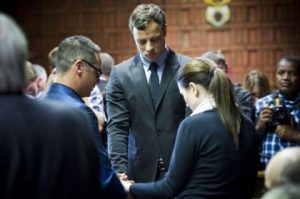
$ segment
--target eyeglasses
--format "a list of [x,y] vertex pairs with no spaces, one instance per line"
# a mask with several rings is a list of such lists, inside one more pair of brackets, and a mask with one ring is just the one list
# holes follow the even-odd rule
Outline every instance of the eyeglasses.
[[[97,76],[99,77],[103,74],[102,70],[98,68],[88,61],[83,59],[80,60],[82,61],[92,68],[97,72]],[[76,59],[75,61],[77,61]]]

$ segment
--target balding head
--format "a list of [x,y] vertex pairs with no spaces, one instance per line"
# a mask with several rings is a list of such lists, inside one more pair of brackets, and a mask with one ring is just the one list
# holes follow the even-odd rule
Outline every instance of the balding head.
[[295,185],[288,184],[283,186],[277,187],[267,192],[262,198],[263,199],[299,199],[300,191],[300,187],[296,185]]
[[274,156],[271,159],[271,160],[267,166],[265,172],[265,183],[266,187],[270,189],[279,185],[290,183],[293,184],[300,184],[300,147],[289,147],[279,152]]
[[[201,57],[204,57],[209,59],[213,61],[217,64],[218,68],[222,69],[226,74],[228,71],[228,67],[226,63],[225,57],[221,51],[222,50],[211,50],[213,51],[208,51],[202,54]],[[196,57],[197,60],[200,57]]]
[[102,64],[101,63],[101,67],[103,74],[104,75],[109,76],[111,72],[112,68],[115,64],[113,57],[110,54],[106,53],[100,53],[101,62]]

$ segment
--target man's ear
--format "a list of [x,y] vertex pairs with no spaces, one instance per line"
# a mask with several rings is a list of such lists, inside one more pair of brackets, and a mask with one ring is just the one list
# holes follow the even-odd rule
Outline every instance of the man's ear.
[[74,63],[73,67],[75,68],[77,74],[82,74],[84,69],[82,68],[84,67],[82,63],[82,61],[78,60]]

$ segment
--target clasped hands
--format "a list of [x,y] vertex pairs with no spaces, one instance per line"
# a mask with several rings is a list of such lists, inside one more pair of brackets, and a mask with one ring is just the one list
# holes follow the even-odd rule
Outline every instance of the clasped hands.
[[[126,192],[129,193],[130,186],[135,182],[133,181],[128,179],[128,176],[124,173],[119,173],[117,174]],[[130,198],[129,195],[128,198]]]

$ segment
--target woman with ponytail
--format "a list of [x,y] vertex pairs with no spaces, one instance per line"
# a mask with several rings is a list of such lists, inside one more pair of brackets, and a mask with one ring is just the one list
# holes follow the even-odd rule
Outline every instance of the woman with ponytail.
[[181,122],[178,132],[168,172],[162,180],[151,183],[133,183],[126,181],[122,182],[126,190],[130,192],[133,196],[140,198],[183,198],[204,199],[208,198],[221,199],[251,199],[254,193],[258,161],[258,142],[253,124],[249,119],[241,114],[234,100],[231,82],[223,70],[217,68],[214,62],[206,58],[201,57],[191,61],[179,69],[177,77],[179,90],[187,104],[193,112],[190,116]]

